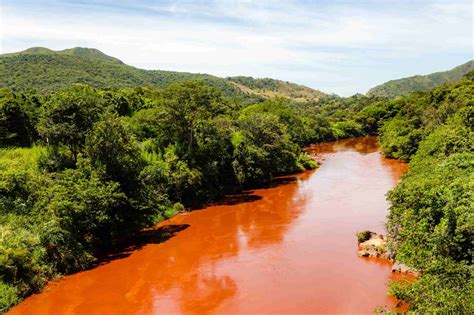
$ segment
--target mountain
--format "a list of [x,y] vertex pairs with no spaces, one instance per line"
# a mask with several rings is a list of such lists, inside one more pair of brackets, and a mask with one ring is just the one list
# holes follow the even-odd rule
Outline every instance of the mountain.
[[18,91],[34,90],[41,93],[49,93],[57,91],[75,83],[81,83],[88,84],[97,88],[131,88],[139,86],[148,86],[158,88],[164,87],[172,83],[189,80],[203,80],[208,84],[220,88],[226,96],[239,96],[249,98],[267,98],[275,96],[284,96],[299,102],[310,100],[317,100],[327,95],[323,92],[304,86],[273,79],[256,79],[249,77],[240,77],[222,78],[211,75],[159,70],[144,70],[127,65],[118,59],[107,55],[96,49],[77,47],[60,51],[56,51],[41,47],[33,47],[21,52],[0,55],[0,87],[6,87]]
[[459,80],[468,73],[474,70],[474,60],[465,63],[450,70],[442,72],[438,72],[427,75],[419,75],[386,82],[371,89],[367,93],[368,96],[376,96],[394,98],[401,96],[405,96],[412,92],[416,91],[429,90],[447,82]]

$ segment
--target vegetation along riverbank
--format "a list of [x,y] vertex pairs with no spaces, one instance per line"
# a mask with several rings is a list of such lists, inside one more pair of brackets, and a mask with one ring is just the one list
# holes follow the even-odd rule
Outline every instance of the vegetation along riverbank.
[[[275,176],[316,168],[316,163],[301,149],[309,144],[362,135],[378,135],[382,151],[386,156],[411,161],[408,173],[388,196],[391,206],[386,227],[388,245],[397,260],[419,271],[421,277],[408,284],[393,283],[390,291],[395,297],[410,304],[410,309],[417,312],[473,313],[472,253],[474,172],[474,78],[472,72],[459,81],[449,82],[432,90],[417,92],[393,99],[383,97],[357,95],[347,98],[319,94],[310,100],[307,96],[310,91],[293,98],[280,91],[271,94],[285,97],[269,98],[267,93],[244,93],[229,81],[231,93],[204,80],[176,82],[162,87],[95,87],[85,84],[44,87],[38,93],[12,84],[0,90],[0,280],[0,311],[5,311],[28,295],[39,290],[49,280],[90,267],[102,253],[115,247],[120,241],[138,231],[175,214],[221,196],[232,189],[259,185]],[[265,91],[269,82],[248,82],[240,77],[239,84],[256,85],[259,91]],[[27,59],[32,57],[3,56],[7,58]],[[33,65],[29,70],[42,72]]]
[[[474,89],[472,72],[461,81],[449,83],[434,89],[427,93],[414,93],[407,97],[388,102],[382,107],[377,105],[367,107],[362,111],[374,113],[382,119],[377,119],[379,139],[383,153],[387,156],[410,161],[408,172],[397,186],[387,195],[391,205],[386,225],[387,233],[387,249],[391,257],[399,262],[396,266],[407,266],[411,269],[419,271],[419,280],[408,283],[395,283],[391,285],[390,293],[399,299],[409,303],[412,311],[424,313],[447,313],[468,314],[473,312],[472,243],[473,232],[474,186]],[[359,240],[365,236],[360,234]]]

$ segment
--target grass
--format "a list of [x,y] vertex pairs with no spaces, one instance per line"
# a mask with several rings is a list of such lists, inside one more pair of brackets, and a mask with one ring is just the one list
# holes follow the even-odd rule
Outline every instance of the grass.
[[23,170],[37,167],[37,162],[42,155],[46,154],[46,147],[42,146],[34,146],[30,148],[0,148],[0,171],[11,170],[18,170],[23,169]]

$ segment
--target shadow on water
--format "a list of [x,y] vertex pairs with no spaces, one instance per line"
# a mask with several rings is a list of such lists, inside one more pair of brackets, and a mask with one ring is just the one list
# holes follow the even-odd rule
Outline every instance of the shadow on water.
[[264,183],[252,185],[247,186],[245,190],[235,193],[226,194],[224,197],[217,199],[213,202],[207,204],[203,207],[200,207],[192,210],[201,210],[206,208],[210,206],[229,206],[238,205],[244,203],[254,202],[262,199],[262,197],[254,193],[256,189],[262,189],[275,188],[284,185],[286,185],[297,182],[297,177],[290,175],[288,176],[283,176],[274,178]]
[[128,257],[135,251],[140,249],[149,244],[160,244],[175,236],[180,232],[191,226],[188,224],[169,224],[157,228],[153,228],[142,230],[135,235],[135,236],[128,239],[118,246],[118,248],[106,254],[98,260],[98,262],[89,268],[92,269],[98,266],[106,264],[114,260],[121,259]]
[[244,192],[226,195],[226,196],[222,198],[217,200],[209,205],[214,206],[227,205],[225,206],[232,205],[237,205],[243,203],[252,202],[257,201],[262,199],[262,197],[254,194],[253,192],[249,191],[244,191]]
[[298,179],[297,178],[295,173],[294,175],[284,176],[273,178],[273,179],[262,186],[259,187],[264,188],[275,188],[280,186],[285,185],[291,184],[297,182]]
[[[141,230],[134,236],[125,240],[114,249],[102,255],[94,265],[87,269],[92,269],[99,266],[104,265],[112,261],[129,257],[135,251],[140,249],[149,244],[160,244],[175,236],[180,232],[188,228],[190,224],[170,224],[163,226]],[[208,204],[195,209],[190,209],[191,211],[202,210],[210,206],[231,206],[258,201],[263,198],[255,193],[254,189],[260,189],[275,188],[284,185],[294,183],[298,180],[294,175],[275,177],[269,181],[254,187],[247,187],[247,189],[237,193],[228,194],[214,202]]]

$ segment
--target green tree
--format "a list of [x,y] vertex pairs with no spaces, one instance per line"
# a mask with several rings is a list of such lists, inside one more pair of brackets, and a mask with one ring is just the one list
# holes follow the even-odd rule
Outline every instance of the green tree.
[[285,125],[280,122],[276,115],[265,113],[257,113],[244,117],[240,122],[240,127],[239,134],[234,137],[234,144],[235,148],[233,165],[234,171],[239,182],[243,184],[248,182],[263,181],[271,179],[272,175],[292,172],[298,169],[298,146],[291,142]]
[[77,162],[77,157],[79,152],[83,147],[85,140],[87,134],[95,122],[99,120],[102,112],[103,112],[102,101],[98,93],[92,88],[88,86],[76,84],[70,88],[56,94],[44,105],[42,115],[38,127],[39,132],[45,140],[47,144],[55,146],[65,146],[70,150],[73,160]]
[[179,155],[189,160],[193,159],[193,151],[196,145],[196,130],[201,122],[221,114],[225,113],[228,107],[218,90],[205,85],[201,82],[197,81],[190,81],[181,83],[173,84],[163,91],[164,104],[163,105],[166,112],[166,117],[164,123],[169,127],[169,131],[175,142]]
[[120,183],[123,191],[127,193],[135,192],[137,189],[139,175],[146,163],[140,153],[140,148],[131,133],[117,116],[112,114],[108,114],[100,121],[94,125],[86,140],[85,151],[86,155],[91,161],[93,167],[103,173],[104,180],[110,180]]
[[20,146],[28,146],[32,143],[35,132],[31,115],[32,106],[25,97],[17,94],[5,89],[0,89],[0,146],[11,146],[15,145]]

